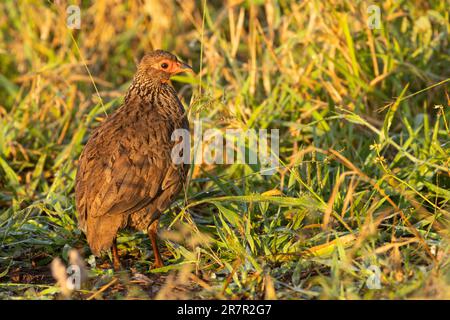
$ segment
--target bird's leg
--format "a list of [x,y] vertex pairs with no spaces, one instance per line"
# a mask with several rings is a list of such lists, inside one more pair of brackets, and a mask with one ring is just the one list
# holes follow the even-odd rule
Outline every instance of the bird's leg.
[[164,266],[163,261],[160,254],[157,243],[157,231],[159,220],[159,219],[154,220],[148,229],[148,234],[151,241],[152,246],[155,258],[154,267],[155,268],[160,268]]
[[114,238],[112,246],[112,253],[113,263],[113,267],[115,271],[119,271],[121,269],[121,265],[119,256],[117,247],[116,238]]

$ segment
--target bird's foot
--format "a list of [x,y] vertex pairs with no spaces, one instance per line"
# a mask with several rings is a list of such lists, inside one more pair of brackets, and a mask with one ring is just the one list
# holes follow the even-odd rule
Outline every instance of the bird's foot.
[[115,260],[113,262],[113,268],[115,272],[117,272],[121,270],[122,270],[122,266],[120,262],[121,261]]
[[158,259],[155,259],[155,261],[152,267],[152,269],[156,269],[164,267],[164,262],[163,264],[162,260]]

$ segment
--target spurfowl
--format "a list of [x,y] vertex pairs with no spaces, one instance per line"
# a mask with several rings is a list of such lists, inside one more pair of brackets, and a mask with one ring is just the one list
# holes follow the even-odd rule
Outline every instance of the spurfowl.
[[177,96],[175,89],[168,83],[171,76],[184,71],[192,71],[191,67],[181,62],[173,54],[160,50],[156,50],[144,56],[139,65],[136,73],[125,97],[123,105],[103,122],[92,134],[80,155],[75,187],[79,226],[85,233],[92,252],[98,256],[102,251],[112,248],[113,262],[115,270],[121,267],[116,245],[116,237],[118,230],[127,226],[140,230],[147,230],[150,238],[155,258],[154,267],[162,267],[163,263],[157,244],[157,230],[159,217],[183,187],[188,169],[188,164],[177,164],[171,160],[171,150],[178,141],[172,141],[171,136],[175,129],[189,129],[189,125],[182,105]]

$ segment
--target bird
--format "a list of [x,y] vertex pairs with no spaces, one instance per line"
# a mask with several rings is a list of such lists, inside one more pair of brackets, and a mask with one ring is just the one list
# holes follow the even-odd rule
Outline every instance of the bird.
[[140,231],[147,231],[154,254],[154,268],[160,268],[164,265],[158,246],[158,225],[161,214],[168,208],[185,184],[190,163],[180,163],[172,161],[171,150],[181,141],[172,139],[173,132],[178,129],[189,130],[189,124],[185,110],[170,82],[172,76],[182,72],[194,72],[191,66],[182,62],[173,54],[162,50],[155,50],[144,55],[139,64],[136,72],[123,100],[123,104],[112,114],[105,119],[92,133],[82,151],[79,158],[75,184],[75,199],[79,228],[84,232],[91,251],[97,257],[104,251],[111,250],[114,270],[120,270],[122,266],[117,248],[117,234],[119,230],[130,227]]

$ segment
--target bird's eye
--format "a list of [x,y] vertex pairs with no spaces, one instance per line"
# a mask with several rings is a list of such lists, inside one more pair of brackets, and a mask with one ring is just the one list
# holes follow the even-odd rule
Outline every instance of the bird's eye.
[[163,63],[162,62],[161,67],[164,69],[168,68],[168,64],[167,63]]

